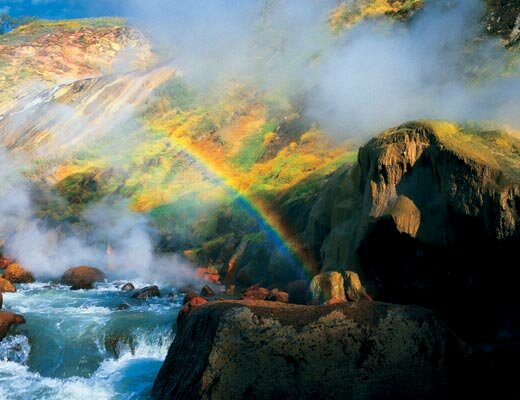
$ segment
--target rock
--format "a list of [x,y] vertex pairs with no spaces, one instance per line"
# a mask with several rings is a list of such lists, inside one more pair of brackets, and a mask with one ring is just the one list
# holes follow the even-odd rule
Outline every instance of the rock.
[[0,293],[0,309],[2,309],[3,303],[3,296],[1,291]]
[[295,399],[355,399],[396,398],[401,399],[444,398],[446,385],[451,384],[453,367],[463,355],[463,350],[453,334],[428,310],[412,306],[399,306],[374,302],[347,303],[325,306],[305,306],[259,301],[226,301],[210,303],[192,310],[178,320],[178,330],[164,363],[153,385],[152,398],[156,400],[171,399],[267,399],[272,398]]
[[135,286],[131,283],[128,283],[124,284],[121,288],[122,291],[131,291],[135,290]]
[[105,348],[107,352],[115,358],[119,358],[124,351],[130,351],[133,355],[135,351],[135,346],[134,341],[132,337],[126,334],[120,333],[113,333],[115,334],[110,334],[105,337],[104,342]]
[[103,282],[105,279],[105,274],[100,270],[96,268],[88,266],[81,266],[77,267],[71,268],[64,273],[61,279],[61,283],[67,285],[71,285],[71,290],[86,289],[92,289],[94,283],[99,282]]
[[15,263],[14,262],[12,258],[4,256],[3,256],[1,257],[0,258],[0,269],[4,269],[11,264]]
[[159,288],[157,286],[153,285],[154,286],[148,286],[143,288],[139,290],[131,296],[131,298],[145,300],[151,297],[161,297],[160,294]]
[[344,276],[345,292],[347,296],[348,300],[354,301],[367,300],[371,301],[373,299],[369,295],[366,290],[362,285],[358,274],[352,271],[345,271]]
[[213,267],[200,267],[195,269],[195,274],[197,277],[209,282],[217,284],[218,283],[220,283],[220,277],[217,270]]
[[1,277],[0,278],[0,292],[16,292],[16,287],[9,281]]
[[117,310],[127,310],[131,307],[129,305],[125,303],[122,303],[116,306]]
[[281,291],[278,289],[272,289],[266,297],[265,300],[270,301],[274,301],[278,302],[287,303],[289,302],[289,294],[286,292]]
[[200,296],[196,293],[196,292],[190,289],[191,290],[186,290],[184,291],[185,295],[183,300],[183,304],[185,304],[192,300],[193,299]]
[[4,271],[2,277],[12,283],[31,283],[35,281],[33,274],[29,271],[24,268],[20,265],[16,263],[8,265]]
[[0,311],[0,341],[6,336],[10,329],[12,325],[25,324],[25,320],[23,316],[9,312],[5,311]]
[[201,290],[200,295],[202,296],[211,297],[215,295],[215,293],[211,287],[207,285],[205,285]]
[[257,284],[249,287],[245,290],[243,294],[242,299],[253,300],[265,300],[266,298],[269,294],[269,290],[265,288],[261,287]]
[[312,300],[314,304],[328,303],[335,304],[341,302],[346,302],[343,276],[338,272],[335,271],[331,272],[325,272],[317,275],[311,280],[310,289],[312,296]]
[[187,302],[184,304],[179,313],[178,320],[179,322],[183,318],[195,307],[197,307],[208,303],[208,302],[205,298],[198,296],[191,299]]

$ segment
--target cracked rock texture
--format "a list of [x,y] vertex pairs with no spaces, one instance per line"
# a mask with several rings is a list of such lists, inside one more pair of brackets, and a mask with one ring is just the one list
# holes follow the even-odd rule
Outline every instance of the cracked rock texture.
[[450,364],[463,352],[460,344],[436,318],[433,313],[423,308],[366,302],[320,306],[304,306],[256,301],[225,301],[208,304],[193,310],[182,320],[174,342],[153,387],[153,399],[356,399],[395,398],[406,399],[433,398],[444,393],[449,376]]

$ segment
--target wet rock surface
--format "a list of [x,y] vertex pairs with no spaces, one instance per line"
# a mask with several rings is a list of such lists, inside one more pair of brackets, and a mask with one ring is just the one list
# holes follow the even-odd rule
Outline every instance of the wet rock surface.
[[154,286],[148,286],[143,288],[136,291],[136,293],[132,294],[131,298],[135,299],[144,300],[145,300],[151,297],[161,297],[159,289],[157,286],[153,285]]
[[16,287],[9,281],[1,277],[0,278],[0,292],[16,292]]
[[95,283],[104,281],[105,275],[102,271],[94,267],[84,266],[80,266],[78,267],[70,268],[64,273],[61,279],[61,283],[67,285],[71,285],[71,290],[88,289],[92,289],[94,284]]
[[2,277],[12,283],[31,283],[35,281],[34,275],[29,271],[19,264],[15,263],[7,266],[4,271]]
[[450,379],[450,367],[457,364],[464,354],[464,347],[430,311],[417,307],[392,305],[383,303],[365,302],[319,306],[303,306],[261,301],[226,301],[211,303],[194,308],[178,320],[178,332],[154,384],[153,399],[277,398],[292,399],[398,398],[403,399],[432,398],[446,394]]
[[0,311],[0,340],[4,339],[4,338],[8,333],[10,329],[13,325],[24,324],[25,320],[23,316],[9,312],[5,311]]

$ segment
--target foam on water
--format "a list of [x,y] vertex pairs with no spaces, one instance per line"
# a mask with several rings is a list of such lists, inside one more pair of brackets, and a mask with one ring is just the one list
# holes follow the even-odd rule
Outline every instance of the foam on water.
[[[0,399],[26,400],[39,399],[102,399],[146,399],[159,369],[173,339],[172,329],[180,304],[175,298],[157,298],[141,301],[130,299],[130,293],[120,291],[117,284],[104,284],[91,291],[71,291],[66,286],[37,283],[28,285],[20,285],[18,292],[3,295],[6,308],[25,315],[28,324],[18,326],[16,335],[5,338],[0,344]],[[117,304],[125,303],[130,306],[128,310],[117,310]],[[169,293],[173,288],[162,286],[161,293]]]

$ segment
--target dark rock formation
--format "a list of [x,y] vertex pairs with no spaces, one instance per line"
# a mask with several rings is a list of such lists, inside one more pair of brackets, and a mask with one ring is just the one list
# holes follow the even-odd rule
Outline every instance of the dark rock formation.
[[0,292],[16,292],[16,287],[9,281],[1,277],[0,278]]
[[461,345],[431,311],[420,308],[366,302],[320,306],[302,306],[260,301],[227,301],[213,303],[193,309],[179,321],[177,334],[153,387],[153,399],[263,399],[272,398],[295,399],[348,399],[397,398],[401,399],[438,398],[446,393],[452,365],[456,365],[462,355]]
[[211,287],[207,285],[205,285],[201,290],[200,295],[203,296],[207,297],[211,297],[215,295],[215,293]]
[[487,25],[486,28],[490,33],[502,36],[506,42],[506,45],[510,46],[519,43],[520,39],[520,0],[485,0],[486,8],[486,16],[485,21]]
[[131,283],[128,283],[124,284],[121,288],[122,291],[131,291],[135,290],[135,286]]
[[154,285],[152,286],[148,286],[138,290],[130,297],[136,299],[145,300],[151,297],[160,297],[160,292],[158,287]]
[[20,265],[15,263],[6,267],[3,273],[3,278],[13,283],[31,283],[35,281],[33,274],[29,271],[24,268]]
[[102,271],[96,268],[87,266],[80,266],[78,267],[70,268],[64,273],[61,279],[61,283],[67,285],[71,285],[71,290],[88,289],[92,289],[94,284],[95,283],[104,281],[105,275]]
[[25,324],[25,320],[23,316],[9,312],[5,311],[0,311],[0,340],[2,340],[8,333],[12,325]]

